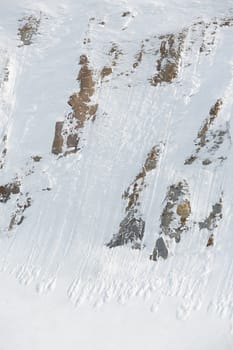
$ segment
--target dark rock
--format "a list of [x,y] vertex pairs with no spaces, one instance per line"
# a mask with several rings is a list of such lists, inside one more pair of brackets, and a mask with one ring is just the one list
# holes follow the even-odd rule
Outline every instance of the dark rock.
[[[170,186],[166,198],[166,204],[162,212],[161,217],[161,223],[160,227],[161,229],[161,233],[163,233],[171,238],[175,238],[178,243],[180,240],[180,235],[183,231],[185,222],[180,226],[176,227],[172,227],[172,222],[174,221],[175,215],[177,208],[177,204],[180,199],[184,195],[188,192],[188,189],[186,181],[182,181],[177,183]],[[185,200],[181,202],[186,212],[187,217],[191,212],[191,208],[189,200]],[[179,213],[184,212],[179,209]]]
[[205,229],[212,230],[217,227],[218,223],[222,218],[222,200],[220,197],[220,201],[216,203],[212,206],[212,210],[209,215],[204,221],[200,222],[199,223],[199,228],[200,230]]
[[198,157],[193,155],[191,156],[189,157],[191,158],[186,159],[184,163],[186,165],[191,165],[197,158]]
[[70,148],[75,148],[73,149],[77,150],[77,146],[78,146],[79,139],[77,134],[69,134],[67,138],[67,147]]
[[130,11],[127,11],[123,12],[121,16],[124,17],[126,17],[130,15],[131,14]]
[[41,162],[39,161],[43,158],[41,156],[37,155],[35,156],[34,156],[31,158],[35,161],[33,162]]
[[214,246],[214,236],[212,233],[209,238],[206,246],[209,247],[210,246]]
[[55,134],[53,143],[52,148],[52,153],[56,155],[62,153],[63,141],[63,137],[62,133],[64,122],[62,121],[57,121],[55,127]]
[[167,259],[168,255],[168,250],[163,238],[161,237],[157,239],[156,243],[151,259],[155,261],[158,260],[159,257],[162,257],[163,259]]
[[31,16],[20,19],[19,22],[24,22],[24,23],[18,30],[18,35],[20,39],[21,43],[19,46],[30,45],[31,45],[33,41],[33,37],[38,33],[39,26],[40,24],[41,18],[38,18],[32,15]]
[[205,159],[205,161],[204,159],[202,163],[203,165],[207,165],[211,164],[211,161],[209,159]]
[[11,194],[18,194],[20,191],[20,184],[16,182],[17,183],[12,183],[2,186],[0,186],[0,202],[5,203],[10,199]]
[[145,162],[144,167],[146,171],[147,172],[148,172],[156,168],[158,161],[160,153],[160,147],[158,146],[154,146],[149,153],[148,152],[147,158]]
[[129,212],[125,218],[124,218],[120,224],[120,228],[118,233],[114,235],[110,242],[106,244],[110,248],[125,245],[128,243],[132,244],[133,248],[140,248],[140,245],[135,243],[139,243],[143,238],[145,229],[145,223],[143,219],[141,218],[135,218],[133,213]]

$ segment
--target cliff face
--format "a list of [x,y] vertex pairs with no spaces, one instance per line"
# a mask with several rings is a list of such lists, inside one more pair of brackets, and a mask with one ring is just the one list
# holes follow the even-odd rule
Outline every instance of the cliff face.
[[[182,349],[197,349],[187,340],[202,336],[202,331],[194,331],[195,325],[207,323],[205,343],[200,349],[233,349],[229,331],[233,326],[232,306],[233,288],[232,187],[233,163],[232,141],[233,85],[233,1],[163,1],[159,2],[129,1],[122,2],[65,0],[58,4],[54,1],[4,1],[0,6],[0,196],[0,281],[11,289],[11,300],[18,300],[19,287],[12,287],[6,276],[13,275],[20,284],[29,286],[32,310],[39,297],[34,292],[53,296],[54,308],[60,309],[62,302],[94,310],[98,307],[114,304],[116,315],[122,303],[136,306],[137,315],[130,309],[128,319],[129,333],[141,313],[137,308],[142,304],[144,324],[152,324],[146,310],[158,311],[154,327],[162,327],[158,320],[169,319],[169,327],[176,325],[177,333],[172,342],[164,343],[162,335],[158,335],[159,349],[172,349],[173,344]],[[7,335],[0,347],[15,350],[16,343],[7,336],[13,329],[0,324],[0,329]],[[72,323],[71,338],[85,349],[94,349],[91,340],[84,346]],[[98,350],[116,349],[105,340],[104,334],[98,338]],[[154,349],[153,333],[148,325],[143,338],[149,338],[146,349]],[[181,340],[181,320],[187,320],[187,339]],[[39,349],[49,349],[46,339],[53,340],[41,329],[42,345]],[[27,345],[18,334],[19,349],[31,349],[30,339]],[[50,315],[47,303],[41,307],[52,323],[56,313]],[[114,326],[106,315],[103,320],[109,333]],[[124,336],[115,341],[116,347],[124,349]],[[207,339],[212,329],[219,329],[211,341]],[[141,341],[131,338],[131,344],[137,349]],[[7,296],[7,287],[1,291],[3,299]],[[4,304],[0,304],[3,314],[7,312]],[[57,348],[63,344],[57,337]],[[174,319],[168,315],[174,311]],[[93,318],[98,325],[98,316]],[[194,322],[194,312],[198,313]],[[16,330],[21,329],[17,322]]]

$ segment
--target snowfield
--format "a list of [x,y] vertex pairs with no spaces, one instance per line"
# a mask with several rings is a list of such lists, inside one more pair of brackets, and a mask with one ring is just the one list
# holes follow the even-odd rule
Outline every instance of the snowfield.
[[141,349],[150,350],[233,350],[233,202],[232,183],[233,171],[232,126],[233,104],[233,0],[120,0],[61,0],[1,0],[0,7],[0,283],[0,350],[48,350],[52,349],[111,350]]

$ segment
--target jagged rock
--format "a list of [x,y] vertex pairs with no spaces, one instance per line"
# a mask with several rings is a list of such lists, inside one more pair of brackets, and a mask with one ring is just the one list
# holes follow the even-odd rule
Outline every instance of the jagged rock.
[[63,141],[62,131],[64,123],[63,121],[57,121],[55,127],[55,134],[52,147],[52,153],[57,155],[61,153],[62,153]]
[[8,229],[8,231],[10,231],[17,225],[21,225],[25,218],[25,217],[24,213],[26,209],[30,207],[31,205],[32,198],[30,197],[28,193],[27,193],[25,198],[20,202],[18,201],[16,210],[15,211],[12,215],[12,216]]
[[147,172],[148,172],[155,169],[157,165],[159,157],[161,150],[159,145],[155,145],[157,146],[152,147],[151,151],[148,153],[147,158],[145,162],[144,167],[146,171]]
[[39,161],[43,158],[41,156],[37,155],[33,156],[32,157],[33,161],[36,162],[41,162]]
[[[203,166],[208,166],[213,163],[220,160],[220,162],[224,161],[228,157],[225,157],[226,152],[228,152],[231,146],[231,136],[230,129],[228,121],[221,125],[216,124],[216,120],[223,105],[223,99],[218,99],[214,105],[210,109],[208,117],[204,120],[203,124],[199,130],[196,139],[194,140],[195,148],[194,152],[190,157],[185,160],[184,165],[190,165],[197,160],[201,161]],[[205,155],[208,154],[208,157]]]
[[104,67],[101,72],[101,74],[100,74],[102,79],[107,76],[111,74],[112,74],[112,68],[110,67]]
[[164,35],[160,36],[161,43],[160,44],[160,56],[157,62],[157,71],[155,75],[150,79],[151,86],[156,86],[162,83],[171,83],[177,76],[179,71],[179,67],[184,44],[185,37],[186,35],[185,31],[178,34],[172,34]]
[[37,17],[33,15],[30,16],[26,17],[25,17],[19,20],[19,22],[24,22],[24,23],[18,30],[18,35],[20,39],[21,43],[19,46],[30,45],[31,45],[33,41],[32,40],[34,36],[38,33],[39,26],[41,21],[41,16],[39,17]]
[[208,165],[212,163],[209,159],[206,159],[202,161],[203,166],[204,165]]
[[151,257],[151,259],[155,261],[158,260],[159,257],[162,257],[163,259],[167,259],[168,255],[168,250],[163,238],[161,237],[157,239],[155,247],[153,253]]
[[145,181],[147,173],[155,169],[156,169],[159,158],[161,151],[161,145],[154,145],[148,154],[144,164],[141,170],[135,178],[135,179],[124,193],[122,197],[124,198],[122,199],[128,200],[128,203],[126,208],[126,212],[135,209],[136,211],[138,210],[134,208],[139,205],[139,197],[141,192],[142,192],[145,185]]
[[185,160],[184,164],[187,165],[189,165],[193,163],[197,158],[198,157],[193,155],[191,156]]
[[209,246],[213,246],[214,244],[214,236],[212,233],[209,238],[206,246],[209,247]]
[[127,243],[131,243],[133,248],[139,248],[141,247],[140,243],[138,246],[137,242],[139,244],[143,238],[145,229],[145,223],[143,219],[141,218],[135,218],[131,212],[127,214],[127,216],[121,221],[120,225],[120,228],[118,233],[114,235],[110,242],[106,244],[110,248],[111,248],[127,244]]
[[79,63],[81,67],[79,71],[77,79],[80,85],[80,89],[78,92],[74,92],[69,98],[67,102],[70,107],[72,107],[72,111],[65,116],[65,120],[61,122],[57,122],[55,126],[55,134],[53,143],[52,148],[52,153],[57,155],[63,153],[64,156],[69,155],[68,154],[77,152],[79,150],[78,145],[80,140],[79,131],[84,125],[87,120],[91,120],[94,121],[95,119],[98,107],[98,104],[91,104],[91,98],[95,91],[95,83],[93,75],[93,70],[89,66],[89,61],[87,55],[81,55]]
[[[188,195],[188,186],[186,181],[181,181],[176,184],[171,185],[168,191],[166,198],[167,203],[166,204],[161,215],[161,233],[167,235],[171,238],[175,238],[176,242],[180,242],[180,236],[183,231],[187,229],[185,225],[186,220],[188,216],[189,216],[191,212],[191,208],[189,200],[184,198]],[[182,220],[178,220],[178,216],[180,216]]]
[[145,228],[145,224],[144,220],[140,216],[140,212],[138,208],[140,205],[139,197],[140,199],[140,194],[145,186],[145,180],[147,173],[155,169],[157,165],[160,153],[161,153],[161,145],[154,145],[148,154],[144,164],[141,170],[138,174],[135,179],[124,193],[122,197],[127,203],[125,211],[127,216],[121,221],[119,231],[117,234],[113,235],[112,240],[106,245],[110,248],[131,243],[131,247],[134,249],[141,249],[141,242],[143,238]]
[[12,183],[2,186],[0,186],[0,202],[5,203],[10,199],[11,194],[18,194],[20,191],[20,184],[17,182],[13,183]]
[[184,218],[186,219],[191,213],[191,209],[190,202],[187,200],[186,200],[182,202],[177,206],[177,214],[182,217],[180,218]]
[[123,12],[121,16],[124,17],[126,17],[130,15],[132,13],[130,11],[127,11]]
[[[161,219],[160,228],[160,235],[166,236],[168,240],[175,239],[176,244],[180,242],[182,233],[188,230],[188,226],[186,222],[191,213],[191,207],[189,199],[186,197],[189,197],[189,191],[187,182],[184,180],[170,186],[167,192],[166,199],[165,197],[166,204],[161,214],[160,221]],[[166,259],[168,256],[168,249],[164,241],[163,236],[157,239],[153,253],[151,256],[151,260],[156,260],[160,256]]]
[[212,207],[212,210],[209,215],[204,221],[200,222],[199,223],[199,228],[200,230],[205,229],[212,230],[217,227],[217,225],[218,221],[222,219],[222,199],[220,198],[219,202],[214,204]]

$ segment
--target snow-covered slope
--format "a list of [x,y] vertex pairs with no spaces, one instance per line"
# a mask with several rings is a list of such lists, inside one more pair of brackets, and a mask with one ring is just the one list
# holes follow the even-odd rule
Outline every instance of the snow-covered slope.
[[232,187],[233,165],[232,139],[233,41],[233,1],[210,0],[198,1],[184,0],[144,1],[140,0],[108,1],[2,0],[0,6],[0,264],[0,350],[55,349],[111,350],[116,349],[158,349],[229,350],[233,348],[233,288]]

